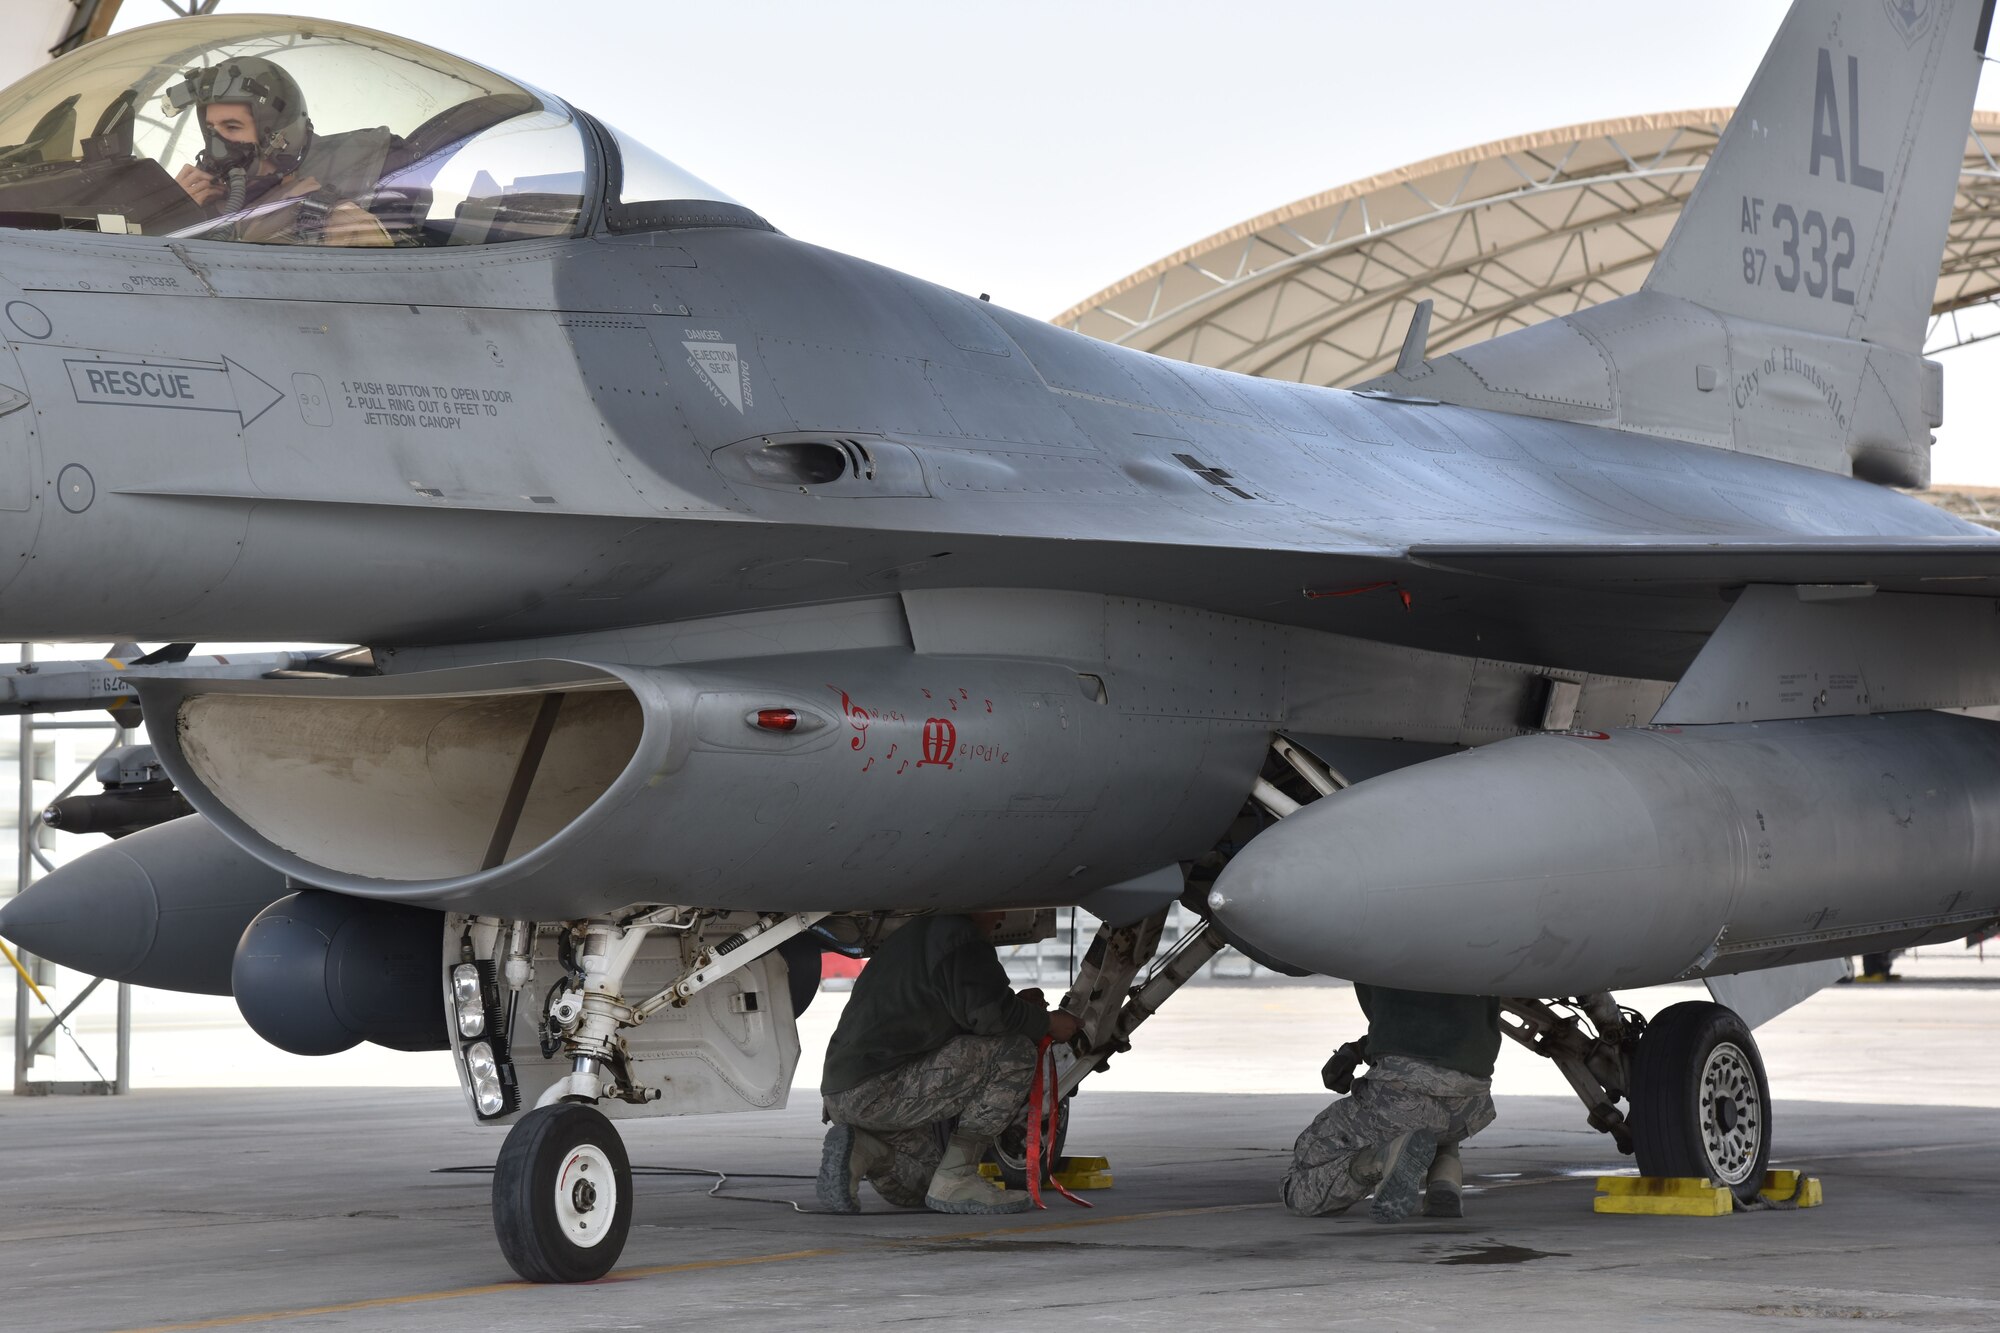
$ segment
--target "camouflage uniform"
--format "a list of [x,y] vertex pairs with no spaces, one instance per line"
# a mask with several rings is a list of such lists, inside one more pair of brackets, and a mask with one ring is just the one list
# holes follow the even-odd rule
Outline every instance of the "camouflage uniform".
[[933,1051],[845,1090],[824,1096],[825,1118],[866,1131],[888,1146],[895,1159],[887,1174],[871,1173],[869,1181],[886,1201],[904,1207],[924,1207],[927,1187],[943,1153],[946,1136],[937,1129],[938,1123],[956,1117],[958,1133],[990,1138],[1023,1121],[1034,1072],[1036,1048],[1024,1035],[959,1035]]
[[1352,1093],[1326,1108],[1297,1139],[1291,1166],[1281,1185],[1287,1209],[1299,1215],[1318,1216],[1341,1212],[1368,1195],[1375,1182],[1355,1179],[1350,1168],[1356,1155],[1414,1130],[1431,1129],[1441,1143],[1461,1141],[1487,1126],[1495,1117],[1489,1081],[1408,1056],[1390,1055],[1373,1064],[1370,1073],[1355,1081]]

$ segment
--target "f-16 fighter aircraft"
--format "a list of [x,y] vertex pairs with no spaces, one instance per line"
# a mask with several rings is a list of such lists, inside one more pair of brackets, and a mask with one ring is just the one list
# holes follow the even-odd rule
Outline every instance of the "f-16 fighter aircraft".
[[[1993,3],[1839,0],[1792,9],[1641,293],[1432,359],[1418,319],[1395,372],[1350,393],[1247,378],[1125,351],[800,241],[581,109],[452,56],[335,22],[236,16],[171,22],[87,46],[0,95],[0,637],[174,645],[7,680],[9,708],[139,707],[157,754],[119,768],[107,797],[175,789],[195,810],[85,855],[6,906],[0,930],[33,952],[103,976],[234,995],[249,1024],[285,1050],[449,1049],[475,1117],[510,1128],[495,1179],[495,1227],[516,1270],[540,1281],[601,1276],[624,1246],[633,1188],[614,1120],[782,1106],[823,948],[862,954],[915,913],[1008,908],[1030,939],[1067,903],[1107,923],[1065,1005],[1085,1021],[1062,1085],[1070,1090],[1225,941],[1273,965],[1399,987],[1505,996],[1515,1035],[1562,1065],[1597,1124],[1653,1174],[1709,1176],[1752,1195],[1770,1148],[1771,1100],[1749,1027],[1822,959],[1960,937],[2000,917],[2000,730],[1955,710],[2000,702],[2000,541],[1889,487],[1924,485],[1943,380],[1920,353]],[[1742,1007],[1683,1003],[1643,1021],[1613,991],[1700,976]],[[291,639],[355,649],[248,662],[189,656],[191,643]],[[1166,908],[1180,900],[1203,919],[1156,959]]]

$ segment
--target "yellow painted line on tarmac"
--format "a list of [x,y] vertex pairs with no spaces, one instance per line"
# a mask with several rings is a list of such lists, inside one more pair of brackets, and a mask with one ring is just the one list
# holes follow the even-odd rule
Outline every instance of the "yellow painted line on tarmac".
[[[514,1281],[317,1306],[247,1313],[195,1321],[127,1329],[120,1333],[185,1333],[417,1305],[534,1289],[538,1284]],[[1188,1208],[1082,1218],[943,1235],[856,1237],[862,1244],[877,1248],[956,1242],[992,1237],[1274,1208],[1276,1203],[1252,1203]],[[611,1283],[662,1276],[866,1253],[860,1246],[831,1247],[615,1270],[601,1281]]]

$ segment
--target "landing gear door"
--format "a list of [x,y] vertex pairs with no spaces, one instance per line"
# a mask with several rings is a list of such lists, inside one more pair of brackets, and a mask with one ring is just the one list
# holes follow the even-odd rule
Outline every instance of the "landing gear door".
[[[612,1119],[784,1109],[800,1050],[786,963],[775,949],[698,991],[686,1004],[665,1008],[620,1033],[626,1059],[611,1068],[646,1092],[647,1101],[608,1096],[596,1108]],[[530,974],[517,999],[506,991],[504,968],[494,961],[501,944],[487,918],[449,914],[444,937],[444,965],[448,977],[462,961],[462,941],[471,940],[475,958],[488,961],[479,981],[494,990],[472,1009],[482,1014],[474,1032],[459,1023],[454,994],[446,987],[447,1018],[461,1085],[479,1122],[511,1125],[574,1066],[554,1041],[546,1020],[553,1002],[571,985],[556,934],[537,934]],[[705,940],[661,933],[648,937],[625,979],[626,995],[636,1003],[686,974],[692,949],[721,942],[722,934]],[[495,1100],[481,1104],[482,1082]]]

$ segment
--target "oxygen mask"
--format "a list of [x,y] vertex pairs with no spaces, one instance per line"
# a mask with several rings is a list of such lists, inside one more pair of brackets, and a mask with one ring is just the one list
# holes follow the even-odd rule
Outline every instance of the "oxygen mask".
[[236,212],[244,206],[249,192],[250,174],[258,155],[258,146],[254,143],[234,141],[222,137],[211,129],[204,134],[204,148],[197,153],[195,164],[197,168],[225,185],[225,196],[222,206],[224,212]]

